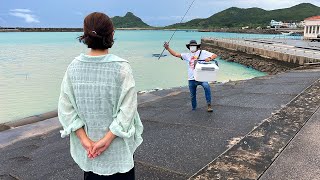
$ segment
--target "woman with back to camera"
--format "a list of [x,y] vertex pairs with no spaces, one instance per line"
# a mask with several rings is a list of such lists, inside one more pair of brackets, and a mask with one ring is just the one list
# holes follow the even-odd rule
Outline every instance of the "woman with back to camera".
[[137,109],[137,95],[131,68],[128,61],[109,53],[109,49],[113,46],[114,27],[110,18],[106,14],[95,12],[88,15],[84,20],[84,34],[80,37],[80,41],[87,45],[90,50],[87,54],[81,54],[73,60],[67,69],[62,82],[58,108],[59,119],[63,127],[61,134],[62,138],[70,134],[70,151],[71,155],[74,160],[84,172],[84,180],[115,179],[127,180],[135,179],[133,155],[136,149],[142,142],[142,135],[143,127]]

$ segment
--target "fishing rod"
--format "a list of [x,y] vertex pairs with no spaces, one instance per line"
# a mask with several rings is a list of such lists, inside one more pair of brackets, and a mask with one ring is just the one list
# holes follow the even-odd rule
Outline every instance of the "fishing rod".
[[[194,3],[196,1],[194,0],[193,1],[189,7],[185,14],[182,18],[180,22],[180,25],[182,23],[185,17]],[[169,44],[175,34],[177,30],[176,28],[170,39],[168,42],[168,44]],[[159,57],[158,60],[160,60],[160,59],[163,54],[165,50],[165,48],[164,48]]]

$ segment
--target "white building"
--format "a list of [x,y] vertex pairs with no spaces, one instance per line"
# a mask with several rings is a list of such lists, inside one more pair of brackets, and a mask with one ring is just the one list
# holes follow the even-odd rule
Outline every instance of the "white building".
[[280,28],[283,24],[283,22],[281,21],[277,22],[279,21],[271,20],[270,25],[272,27],[276,28]]
[[305,21],[300,21],[302,22],[297,23],[297,27],[300,28],[304,28],[305,24]]
[[281,25],[285,28],[296,29],[297,28],[297,24],[294,22],[290,22],[292,23],[284,23]]
[[310,17],[306,19],[305,20],[304,35],[304,39],[318,38],[317,37],[319,34],[320,36],[320,16],[313,16],[311,17]]

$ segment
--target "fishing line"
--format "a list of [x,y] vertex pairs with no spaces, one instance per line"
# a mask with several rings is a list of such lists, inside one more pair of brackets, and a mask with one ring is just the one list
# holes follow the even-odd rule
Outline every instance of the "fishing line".
[[[180,25],[182,23],[185,17],[194,3],[196,1],[194,0],[193,1],[189,7],[185,14],[182,18],[180,22]],[[169,44],[175,34],[177,30],[176,28],[170,39],[168,42],[168,44]],[[161,58],[165,50],[165,47],[159,56],[158,60]]]

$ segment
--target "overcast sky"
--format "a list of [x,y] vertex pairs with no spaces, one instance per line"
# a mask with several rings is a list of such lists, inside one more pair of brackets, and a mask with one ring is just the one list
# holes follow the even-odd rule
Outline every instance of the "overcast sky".
[[[0,26],[7,27],[81,27],[84,17],[91,12],[96,11],[104,12],[111,17],[114,16],[124,16],[129,10],[151,26],[163,26],[179,22],[193,0],[107,0],[23,0],[0,0]],[[195,0],[195,3],[192,7],[185,20],[185,21],[197,18],[206,18],[216,13],[231,7],[237,7],[244,8],[257,7],[269,10],[291,7],[300,3],[311,3],[320,7],[320,0]]]

